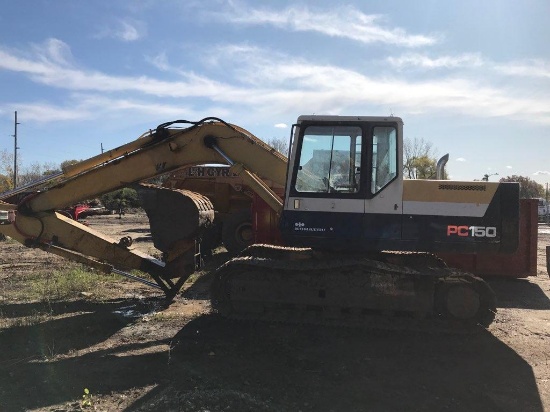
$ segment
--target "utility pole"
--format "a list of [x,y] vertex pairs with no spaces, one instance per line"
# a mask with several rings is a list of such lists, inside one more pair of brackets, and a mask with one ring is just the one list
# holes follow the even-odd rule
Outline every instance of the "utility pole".
[[20,124],[17,120],[17,111],[15,111],[14,136],[13,134],[14,140],[14,159],[13,178],[13,182],[14,190],[17,186],[17,150],[19,149],[17,145],[17,125]]

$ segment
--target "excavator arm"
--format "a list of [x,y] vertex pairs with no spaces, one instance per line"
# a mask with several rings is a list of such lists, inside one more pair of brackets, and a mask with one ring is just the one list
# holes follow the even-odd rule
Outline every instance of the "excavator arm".
[[[282,185],[285,181],[287,161],[284,156],[245,130],[217,119],[209,118],[198,122],[177,121],[163,124],[135,141],[72,166],[64,171],[63,176],[57,177],[47,189],[31,193],[15,204],[2,202],[0,209],[17,209],[16,217],[12,224],[0,226],[0,232],[30,247],[37,247],[96,267],[105,271],[124,269],[138,269],[151,275],[159,287],[171,298],[178,292],[182,284],[193,271],[196,258],[196,238],[200,237],[201,229],[211,224],[214,216],[212,204],[206,197],[193,192],[173,190],[147,185],[138,185],[142,181],[189,165],[213,163],[229,164],[278,214],[282,208],[282,200],[262,180],[269,179]],[[131,241],[125,238],[116,240],[64,216],[56,211],[76,202],[128,186],[136,187],[149,217],[155,246],[163,252],[163,262],[131,248]]]

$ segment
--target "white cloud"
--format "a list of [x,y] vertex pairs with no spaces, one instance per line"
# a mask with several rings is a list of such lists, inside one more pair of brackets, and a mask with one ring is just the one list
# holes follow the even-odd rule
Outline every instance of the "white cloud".
[[73,57],[70,48],[67,44],[60,40],[53,38],[51,38],[46,40],[43,44],[39,45],[35,45],[34,48],[38,54],[42,56],[42,60],[46,62],[49,61],[56,64],[65,65],[69,65],[73,61]]
[[111,38],[127,42],[135,41],[145,36],[146,31],[145,26],[142,22],[126,20],[119,20],[114,23],[112,23],[107,27],[102,28],[94,37],[100,39],[107,38]]
[[47,73],[61,66],[67,66],[67,62],[61,63],[58,61],[59,57],[49,55],[51,48],[47,46],[51,39],[41,46],[34,45],[35,55],[30,58],[20,57],[13,52],[0,48],[0,69],[17,72],[26,73],[30,75]]
[[166,54],[166,52],[163,52],[151,58],[146,58],[153,66],[162,71],[170,71],[171,69]]
[[516,76],[538,78],[550,78],[550,62],[539,59],[534,59],[530,60],[510,62],[506,64],[496,65],[495,68],[498,72],[512,76]]
[[[19,112],[24,113],[26,118],[32,118],[34,123],[47,122],[81,120],[89,120],[99,118],[116,117],[124,113],[142,114],[152,118],[160,118],[164,119],[179,118],[183,112],[192,118],[199,118],[204,116],[204,112],[196,110],[191,106],[179,104],[164,104],[148,100],[116,98],[110,98],[105,96],[90,94],[75,94],[70,97],[65,105],[55,105],[48,103],[22,103],[12,104],[6,103],[4,108],[0,106],[0,113],[17,106]],[[208,110],[222,117],[228,116],[229,111],[221,107],[213,107]]]
[[[44,103],[19,103],[16,105],[10,105],[12,107],[16,106],[21,113],[25,113],[25,117],[33,120],[33,122],[50,122],[89,119],[93,117],[93,112],[86,108],[75,105],[65,106],[53,105],[50,103],[42,102]],[[6,106],[10,106],[7,103]]]
[[231,87],[192,73],[193,72],[184,73],[186,77],[184,80],[175,82],[160,80],[143,76],[136,77],[114,76],[96,71],[82,69],[66,64],[62,64],[51,58],[40,56],[34,59],[23,58],[4,50],[0,49],[0,69],[25,73],[36,82],[59,88],[78,91],[125,92],[130,91],[159,96],[182,97],[196,96],[209,97],[229,91]]
[[116,33],[116,34],[121,40],[126,41],[133,41],[137,40],[142,36],[139,32],[137,28],[129,23],[124,21],[121,22],[121,26],[119,29]]
[[464,158],[462,157],[460,157],[455,160],[458,162],[466,162],[468,161]]
[[[346,110],[346,105],[368,103],[421,113],[432,109],[476,116],[509,116],[544,123],[550,123],[549,97],[520,96],[517,91],[509,91],[501,87],[491,87],[490,82],[461,79],[455,77],[421,81],[414,81],[389,77],[379,78],[337,66],[321,65],[288,56],[270,56],[268,52],[252,47],[224,47],[215,49],[216,58],[226,62],[234,59],[239,62],[234,76],[240,83],[263,87],[274,88],[273,93],[279,98],[290,99],[294,96],[304,99],[300,107],[312,107],[311,112],[336,112]],[[299,102],[291,101],[291,105]]]
[[276,128],[281,128],[283,129],[288,127],[287,124],[283,123],[278,123],[273,126]]
[[[286,115],[306,112],[340,114],[370,105],[378,107],[390,107],[397,113],[402,111],[451,113],[479,117],[506,117],[550,124],[550,96],[531,94],[501,85],[493,86],[489,83],[452,77],[423,80],[374,76],[347,68],[331,65],[321,65],[314,62],[246,45],[231,45],[215,48],[206,56],[210,63],[223,62],[224,77],[227,81],[219,81],[214,65],[206,65],[207,69],[213,71],[213,75],[198,74],[186,68],[172,68],[164,52],[149,60],[162,70],[175,72],[181,77],[173,81],[146,76],[116,76],[68,63],[72,59],[69,46],[60,40],[50,39],[42,49],[29,56],[0,48],[0,70],[18,72],[41,84],[78,93],[109,93],[109,98],[118,101],[130,101],[150,100],[154,104],[154,98],[162,98],[162,104],[181,105],[181,99],[201,97],[201,105],[230,107],[234,110],[245,108],[246,113],[278,115]],[[184,104],[197,104],[194,100],[184,100]]]
[[513,167],[509,165],[507,165],[506,168],[509,169],[513,169]]
[[387,60],[391,65],[397,68],[414,68],[418,67],[426,69],[451,68],[465,67],[469,68],[482,66],[484,63],[482,57],[476,53],[470,53],[451,56],[450,55],[433,58],[423,54],[418,54],[406,54],[399,57],[388,57]]
[[543,175],[550,175],[550,171],[538,171],[534,173],[532,174],[534,175],[538,175],[536,176]]
[[410,47],[428,46],[437,43],[438,39],[435,35],[408,34],[403,28],[393,28],[382,24],[383,17],[379,15],[369,15],[364,13],[352,6],[338,7],[331,10],[314,10],[307,7],[292,6],[282,10],[266,9],[254,9],[249,6],[238,5],[231,3],[232,9],[213,14],[221,20],[244,25],[271,25],[281,29],[286,29],[292,31],[307,31],[320,33],[327,36],[345,38],[362,43],[382,43]]
[[389,64],[397,69],[403,69],[418,68],[431,70],[436,69],[469,69],[482,67],[502,75],[518,77],[533,78],[550,78],[550,62],[540,59],[536,59],[521,61],[513,61],[502,64],[498,64],[490,60],[484,58],[478,53],[466,53],[454,55],[447,55],[432,57],[425,54],[415,53],[408,53],[397,57],[390,56],[386,60]]

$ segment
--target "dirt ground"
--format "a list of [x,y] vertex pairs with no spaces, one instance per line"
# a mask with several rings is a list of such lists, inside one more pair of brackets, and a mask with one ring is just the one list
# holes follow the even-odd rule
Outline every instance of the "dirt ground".
[[[64,299],[51,299],[46,296],[29,300],[25,293],[31,280],[71,266],[67,261],[41,251],[26,248],[12,241],[0,242],[0,411],[267,411],[550,411],[550,279],[546,271],[545,246],[550,243],[550,228],[540,226],[539,231],[538,276],[524,280],[490,279],[499,301],[496,321],[487,329],[470,335],[408,330],[362,329],[229,321],[211,313],[208,298],[209,270],[204,271],[171,305],[166,306],[158,290],[128,280],[98,275],[102,281],[90,290]],[[88,218],[89,226],[117,237],[132,235],[138,248],[153,253],[145,216],[137,213],[118,219],[113,215]],[[221,249],[206,268],[211,269],[228,257]]]

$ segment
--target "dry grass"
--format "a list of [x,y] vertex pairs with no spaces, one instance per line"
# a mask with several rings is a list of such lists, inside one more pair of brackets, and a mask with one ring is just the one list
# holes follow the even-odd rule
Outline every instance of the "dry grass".
[[80,294],[86,292],[91,292],[97,298],[101,299],[101,291],[105,286],[105,282],[110,283],[119,278],[112,275],[106,275],[102,273],[91,270],[82,266],[76,266],[61,270],[49,271],[45,273],[38,273],[26,282],[26,298],[30,300],[37,300],[41,302],[46,302],[59,300],[76,298]]

